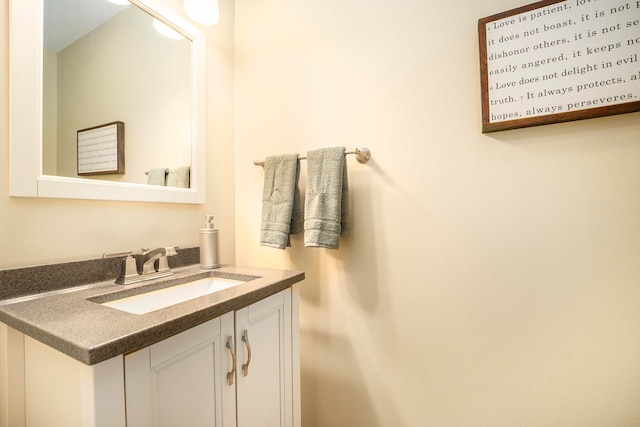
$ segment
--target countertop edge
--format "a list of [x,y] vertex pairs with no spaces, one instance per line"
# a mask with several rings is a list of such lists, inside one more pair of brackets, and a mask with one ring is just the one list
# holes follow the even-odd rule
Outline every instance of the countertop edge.
[[[120,285],[98,284],[93,288],[67,292],[62,295],[46,295],[26,301],[0,305],[0,321],[32,338],[45,344],[87,365],[94,365],[111,358],[130,353],[167,338],[231,311],[237,310],[290,287],[305,279],[305,273],[301,271],[232,266],[224,266],[219,269],[209,271],[211,275],[226,276],[252,276],[256,279],[248,281],[237,289],[219,291],[215,297],[202,297],[142,315],[135,315],[100,306],[87,300],[100,296],[122,293],[124,289]],[[82,317],[101,317],[91,325],[105,337],[95,342],[75,332],[82,327],[77,324],[65,328],[63,322],[80,322],[87,319]],[[55,303],[65,306],[69,304],[71,313],[67,317],[62,313],[53,313],[58,319],[47,319],[44,312]],[[195,266],[182,269],[180,276],[175,276],[172,280],[202,275],[204,271]],[[121,323],[120,332],[111,336],[103,330],[115,319],[115,324]],[[156,280],[159,288],[169,280]],[[91,310],[81,311],[83,304]]]

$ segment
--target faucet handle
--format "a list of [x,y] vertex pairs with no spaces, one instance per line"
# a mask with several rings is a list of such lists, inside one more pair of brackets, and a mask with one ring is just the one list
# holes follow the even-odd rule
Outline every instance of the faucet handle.
[[165,248],[166,254],[166,256],[172,256],[177,255],[179,247],[175,246],[177,247],[167,247]]
[[116,278],[115,283],[124,285],[130,282],[134,278],[138,276],[137,263],[135,257],[131,254],[122,259],[121,270],[120,275]]
[[131,251],[124,251],[122,252],[108,253],[104,253],[102,257],[103,259],[108,258],[122,257],[126,257],[131,255],[134,253]]
[[103,259],[108,258],[122,258],[120,275],[116,278],[115,283],[124,285],[129,283],[131,279],[138,276],[136,259],[133,255],[132,251],[123,251],[125,252],[108,253],[104,253],[102,257]]
[[166,255],[160,257],[156,262],[157,262],[156,271],[159,272],[165,272],[170,271],[170,269],[168,265],[168,258],[166,257],[177,255],[177,251],[178,247],[166,247],[165,249]]

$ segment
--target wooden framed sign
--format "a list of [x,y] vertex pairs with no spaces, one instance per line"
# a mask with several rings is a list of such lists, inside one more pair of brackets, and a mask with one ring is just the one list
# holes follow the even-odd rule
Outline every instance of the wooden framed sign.
[[77,145],[78,175],[125,174],[124,157],[124,123],[119,121],[77,131]]
[[478,20],[480,56],[482,111],[482,133],[640,111],[640,0],[545,0]]

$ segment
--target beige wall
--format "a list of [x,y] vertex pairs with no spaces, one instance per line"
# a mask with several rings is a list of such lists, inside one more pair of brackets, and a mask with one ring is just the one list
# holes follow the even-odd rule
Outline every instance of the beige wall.
[[[216,27],[201,27],[208,39],[207,56],[207,188],[206,205],[192,205],[16,198],[9,197],[8,168],[9,145],[8,140],[8,0],[0,0],[0,166],[0,249],[0,268],[4,268],[99,257],[104,253],[168,245],[193,246],[198,244],[198,230],[204,225],[204,215],[210,213],[216,215],[216,225],[221,231],[221,262],[231,263],[235,262],[233,155],[233,45],[234,31],[233,26],[234,6],[231,0],[220,1],[221,21]],[[179,0],[164,0],[165,5],[181,14],[183,3]]]
[[[222,262],[301,269],[308,273],[302,289],[303,426],[332,426],[630,426],[640,424],[640,304],[638,295],[640,242],[640,122],[638,113],[485,135],[481,135],[476,20],[516,6],[506,0],[479,2],[374,1],[240,0],[236,1],[236,70],[234,76],[233,1],[221,0],[221,23],[206,31],[209,38],[207,100],[207,205],[201,206],[8,198],[8,0],[0,2],[0,84],[0,203],[0,268],[99,256],[102,252],[171,244],[196,244],[202,215],[213,212],[222,231]],[[262,170],[251,163],[273,153],[300,151],[331,145],[369,146],[375,158],[366,166],[349,161],[354,231],[338,251],[304,249],[300,235],[293,239],[293,248],[281,251],[258,246]],[[166,0],[173,7],[180,8],[180,0]],[[233,177],[235,131],[235,189]]]
[[[304,427],[473,426],[635,426],[640,424],[640,142],[640,113],[482,135],[480,131],[480,100],[477,33],[477,19],[528,3],[503,0],[450,2],[417,0],[383,1],[236,0],[236,211],[237,263],[306,270],[307,278],[302,287],[302,378]],[[258,246],[263,171],[251,163],[270,154],[297,152],[333,145],[368,146],[374,159],[366,166],[349,159],[353,231],[338,251],[304,248],[301,236],[294,237],[292,248],[282,251]]]

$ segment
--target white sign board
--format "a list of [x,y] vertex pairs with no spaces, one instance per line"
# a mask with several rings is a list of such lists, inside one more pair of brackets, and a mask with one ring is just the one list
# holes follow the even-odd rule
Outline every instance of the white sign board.
[[541,2],[479,20],[483,114],[483,132],[487,132],[636,111],[640,111],[640,0],[558,0]]
[[115,122],[104,125],[78,131],[77,136],[78,158],[78,175],[106,174],[115,174],[124,173],[124,124],[121,122]]

